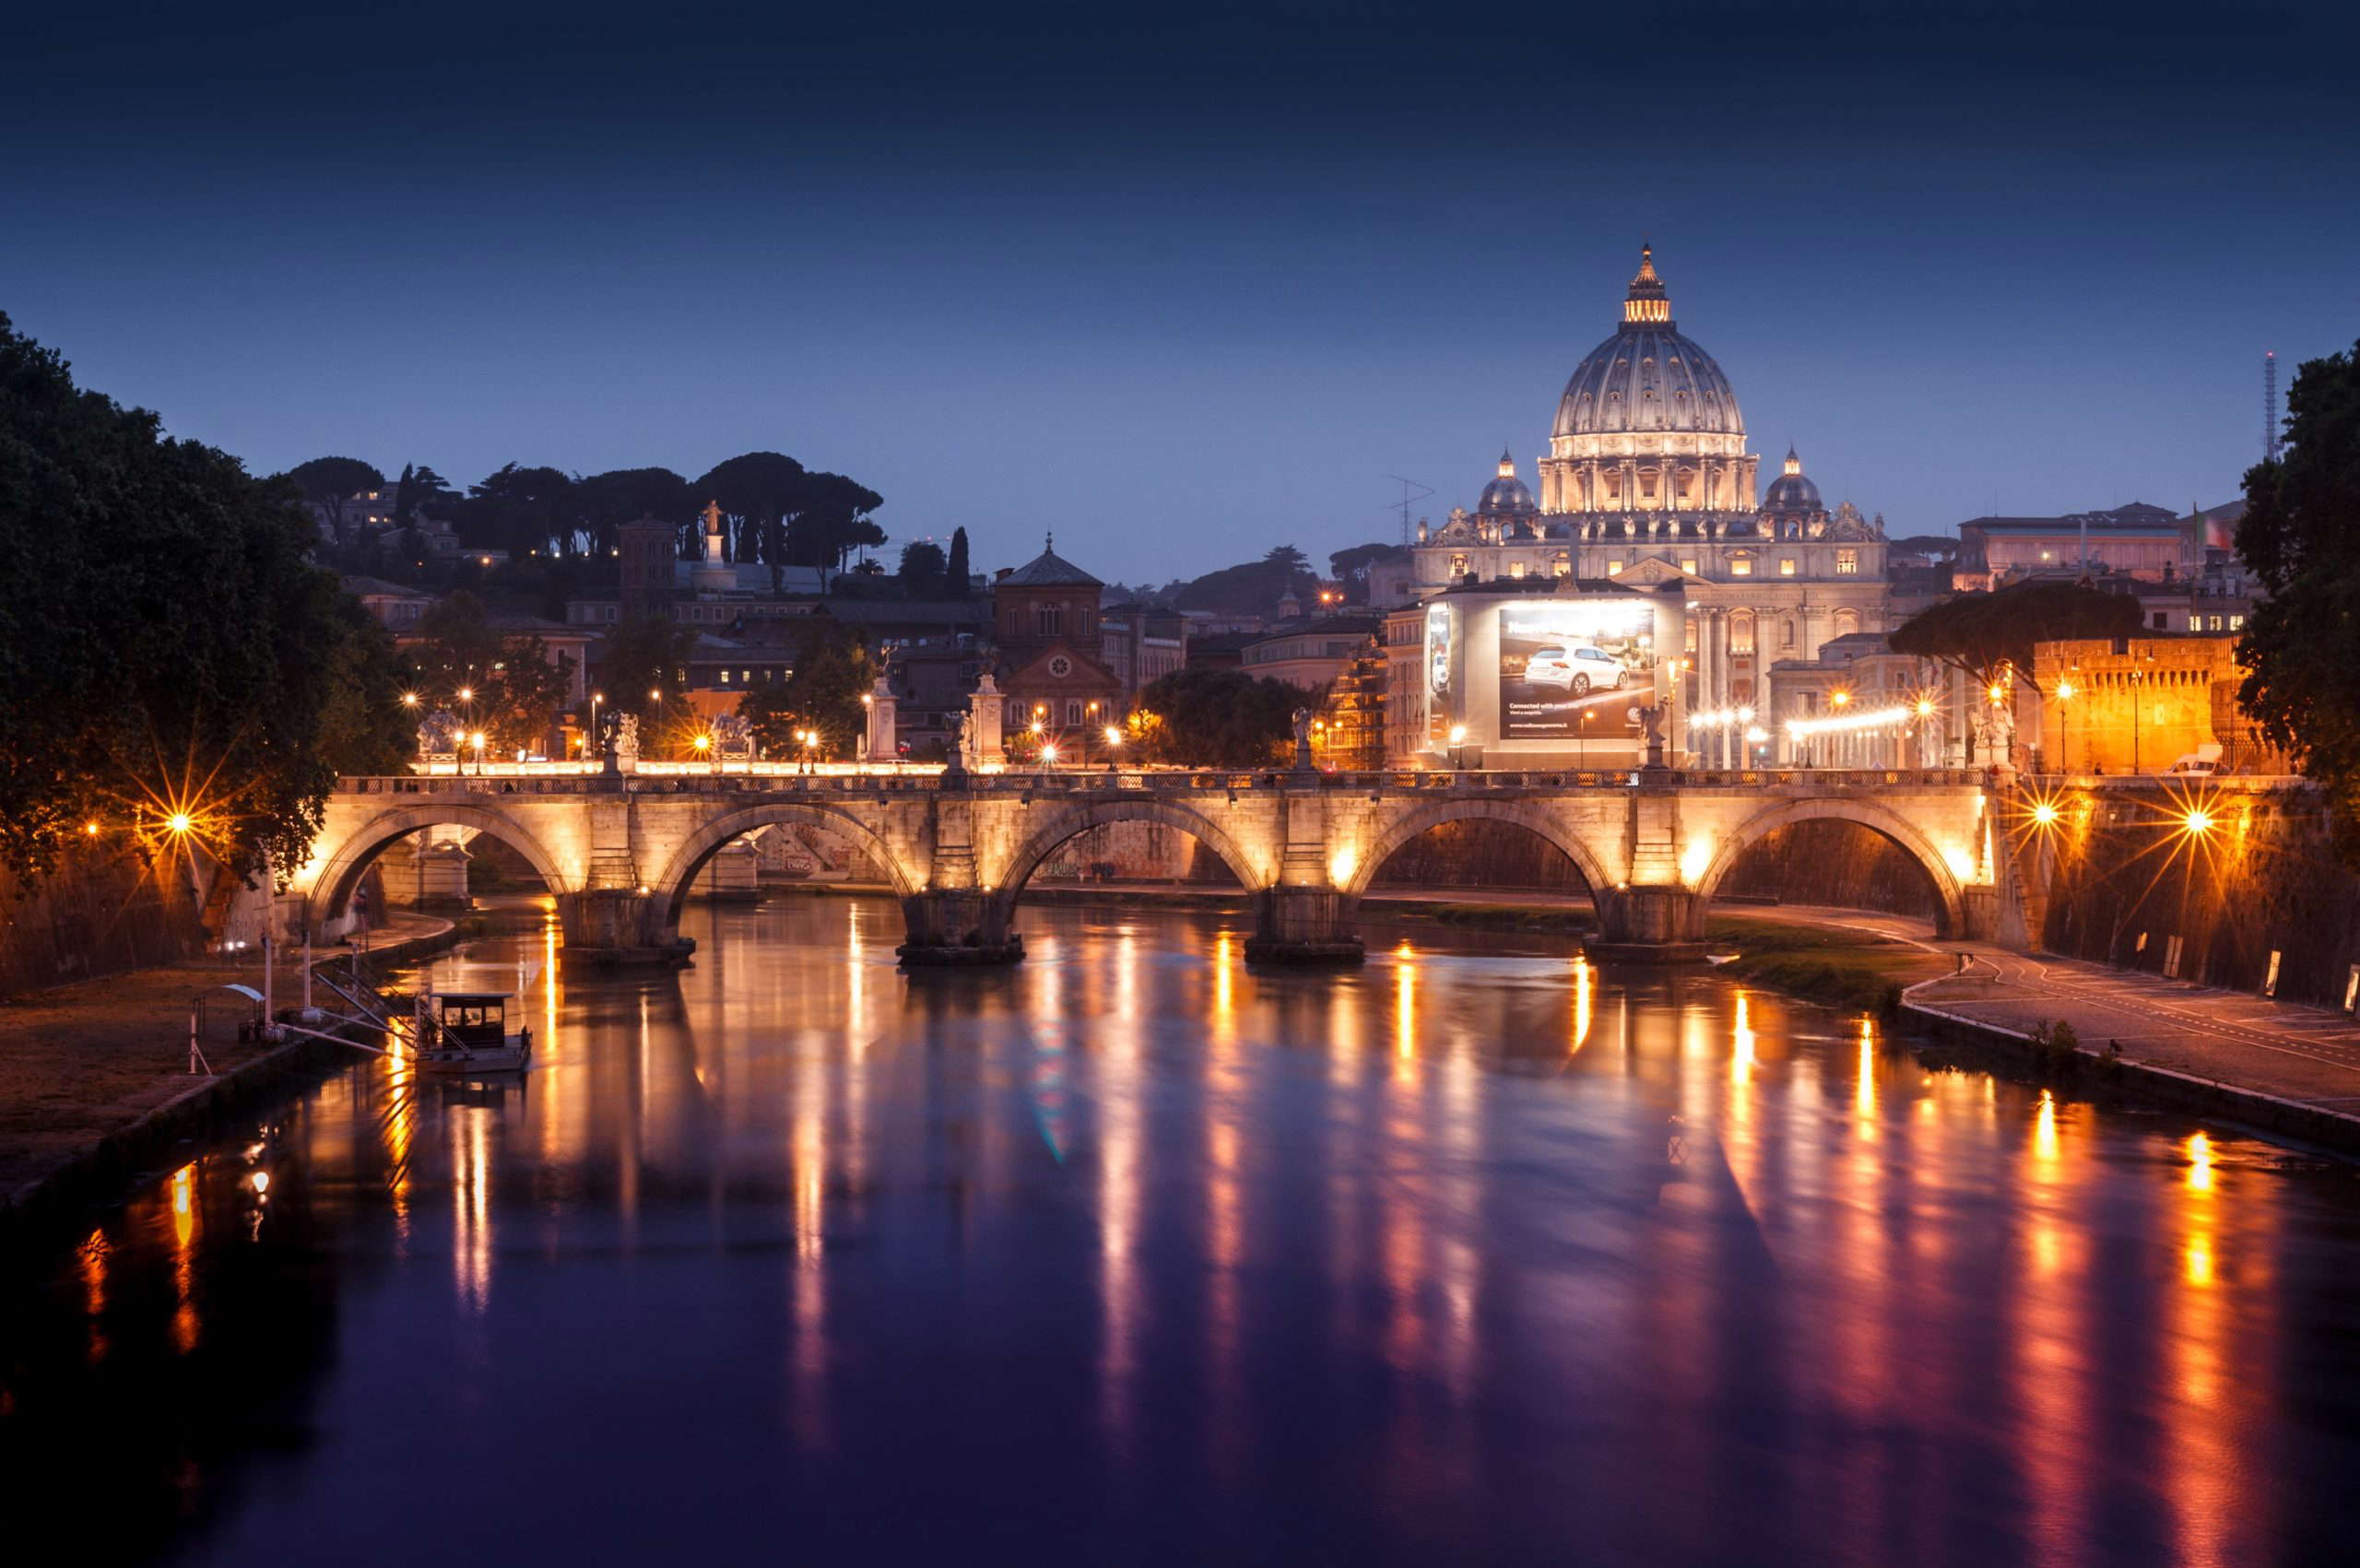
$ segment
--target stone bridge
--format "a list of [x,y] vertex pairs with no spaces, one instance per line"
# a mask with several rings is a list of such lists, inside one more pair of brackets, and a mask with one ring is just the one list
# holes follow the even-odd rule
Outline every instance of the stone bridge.
[[1015,913],[1029,877],[1061,844],[1098,824],[1150,820],[1189,834],[1227,865],[1258,905],[1249,957],[1276,961],[1357,960],[1356,905],[1380,866],[1410,839],[1446,823],[1481,819],[1520,826],[1565,853],[1591,890],[1605,956],[1694,957],[1714,893],[1742,850],[1774,830],[1811,818],[1839,818],[1885,836],[1922,867],[1938,896],[1945,935],[1990,936],[1996,922],[1994,834],[1984,775],[1955,771],[1541,772],[1407,772],[1326,773],[1304,769],[1246,772],[1164,771],[1043,773],[578,773],[344,778],[330,799],[313,856],[294,879],[309,931],[341,919],[368,866],[398,838],[435,826],[473,828],[513,848],[537,871],[556,899],[570,961],[679,962],[691,949],[678,926],[698,871],[727,843],[773,824],[814,823],[858,845],[891,882],[905,913],[909,964],[1003,963],[1022,956]]

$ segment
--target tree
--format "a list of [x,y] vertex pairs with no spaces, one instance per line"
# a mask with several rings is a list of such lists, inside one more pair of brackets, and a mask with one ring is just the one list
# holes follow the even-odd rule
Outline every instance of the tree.
[[409,651],[422,702],[449,707],[472,729],[486,734],[488,753],[542,749],[556,725],[571,683],[563,658],[552,661],[540,637],[506,635],[492,626],[482,602],[463,589],[431,608],[416,624],[421,641]]
[[537,550],[556,550],[576,529],[578,519],[573,479],[558,469],[544,466],[528,468],[511,463],[470,488],[460,528],[464,542],[476,548],[502,549],[520,559]]
[[339,456],[324,456],[301,463],[283,476],[305,500],[324,513],[339,547],[356,543],[357,518],[349,502],[357,493],[384,488],[384,474],[363,460]]
[[63,358],[15,332],[0,315],[0,861],[22,877],[39,878],[87,823],[161,854],[197,842],[236,873],[269,862],[286,872],[306,858],[334,776],[330,713],[346,666],[334,655],[351,629],[349,595],[306,559],[317,535],[290,482],[257,480],[219,450],[162,436],[158,417],[76,386]]
[[597,663],[596,678],[604,697],[602,714],[633,713],[640,719],[643,746],[666,749],[696,727],[694,712],[685,698],[689,661],[695,646],[695,631],[661,616],[642,616],[620,622],[604,639]]
[[411,674],[390,634],[352,595],[340,595],[336,608],[336,636],[318,654],[326,668],[327,703],[322,716],[320,743],[323,760],[337,775],[382,775],[400,772],[416,754],[416,713],[400,700],[411,688]]
[[1210,609],[1222,614],[1274,616],[1280,600],[1291,595],[1308,603],[1316,588],[1316,580],[1301,550],[1290,545],[1274,548],[1260,560],[1221,569],[1178,586],[1171,595],[1176,607]]
[[928,539],[906,543],[902,551],[897,574],[905,596],[912,599],[927,599],[944,596],[946,589],[947,557],[941,547]]
[[1292,758],[1292,713],[1299,707],[1317,707],[1317,694],[1276,680],[1256,680],[1240,671],[1199,666],[1176,671],[1154,680],[1142,690],[1132,728],[1143,760],[1174,765],[1249,768],[1277,765]]
[[809,474],[804,506],[789,523],[785,545],[789,563],[843,570],[845,558],[855,549],[881,548],[888,536],[867,515],[883,503],[880,495],[843,476],[831,473]]
[[2352,350],[2304,363],[2289,389],[2283,454],[2249,470],[2243,482],[2248,509],[2237,525],[2236,551],[2269,594],[2248,619],[2236,654],[2248,671],[2238,698],[2271,739],[2285,749],[2329,796],[2339,849],[2350,864],[2360,865],[2360,343]]
[[579,553],[604,558],[617,548],[620,525],[649,517],[682,528],[693,525],[699,503],[686,479],[663,466],[613,470],[582,478],[575,484],[575,502],[582,527],[574,547]]
[[973,589],[969,543],[963,525],[954,529],[945,568],[946,595],[954,599],[964,599],[971,596]]
[[2040,642],[2131,636],[2141,629],[2141,610],[2136,597],[2106,592],[2078,581],[2045,580],[2018,583],[1988,594],[1964,595],[1925,609],[1888,635],[1894,652],[1931,659],[1963,671],[1979,686],[1991,684],[2012,669],[2015,680],[2033,687],[2034,646]]
[[[780,453],[754,452],[728,459],[707,471],[691,488],[697,505],[707,500],[718,503],[732,524],[725,541],[730,545],[731,559],[741,561],[760,560],[773,568],[773,592],[780,590],[785,524],[807,504],[810,477],[799,462]],[[692,547],[684,546],[683,557],[693,554]]]
[[782,679],[761,682],[740,698],[738,710],[768,755],[784,758],[800,757],[804,751],[796,737],[800,730],[817,730],[822,738],[817,754],[825,759],[849,756],[867,736],[867,711],[861,700],[869,693],[880,666],[864,640],[855,631],[836,622],[816,620],[794,655],[789,673]]
[[1370,572],[1375,566],[1408,560],[1409,551],[1398,545],[1373,542],[1333,552],[1329,557],[1332,573],[1341,585],[1347,604],[1366,604],[1370,597]]

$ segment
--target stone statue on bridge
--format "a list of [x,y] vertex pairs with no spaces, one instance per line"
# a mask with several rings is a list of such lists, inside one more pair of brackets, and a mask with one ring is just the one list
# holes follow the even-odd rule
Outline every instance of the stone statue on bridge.
[[1307,771],[1314,767],[1311,738],[1313,717],[1312,710],[1307,707],[1298,707],[1292,713],[1293,751],[1293,768]]
[[744,717],[734,712],[719,715],[713,724],[714,744],[716,762],[737,761],[750,762],[753,757],[754,742],[749,725]]
[[447,710],[438,708],[421,723],[418,730],[419,759],[431,773],[437,763],[449,762],[455,768],[461,729],[458,719]]
[[1649,769],[1664,769],[1665,728],[1670,710],[1664,703],[1652,703],[1633,708],[1632,713],[1643,728],[1646,744],[1646,767]]
[[635,772],[640,754],[639,725],[638,714],[623,712],[614,721],[614,752],[620,770],[625,772]]
[[948,716],[950,729],[945,777],[961,778],[967,771],[967,714],[954,709]]

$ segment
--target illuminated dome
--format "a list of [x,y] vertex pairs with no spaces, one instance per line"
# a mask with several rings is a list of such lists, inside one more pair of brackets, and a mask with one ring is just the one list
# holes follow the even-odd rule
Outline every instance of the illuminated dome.
[[1530,491],[1516,475],[1515,463],[1509,452],[1504,450],[1495,478],[1482,490],[1477,510],[1478,515],[1527,516],[1537,514],[1539,508]]
[[1592,350],[1573,373],[1562,396],[1553,430],[1558,437],[1647,432],[1693,432],[1743,436],[1743,422],[1730,383],[1711,356],[1676,330],[1664,284],[1653,267],[1651,249],[1643,249],[1642,265],[1627,294],[1621,329]]
[[1626,531],[1642,513],[1669,513],[1678,528],[1687,530],[1751,526],[1758,458],[1746,452],[1743,421],[1730,383],[1708,353],[1677,331],[1666,287],[1654,267],[1651,249],[1643,247],[1641,265],[1626,293],[1621,328],[1580,362],[1561,396],[1547,457],[1540,465],[1540,504],[1552,517],[1587,514]]

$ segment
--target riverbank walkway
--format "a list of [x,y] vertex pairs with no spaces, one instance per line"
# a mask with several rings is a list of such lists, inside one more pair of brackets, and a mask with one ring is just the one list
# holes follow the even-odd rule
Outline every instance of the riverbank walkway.
[[[262,988],[259,951],[241,962],[217,957],[136,971],[0,999],[0,1211],[11,1207],[18,1194],[81,1156],[96,1144],[212,1079],[188,1072],[189,1017],[199,995],[230,983]],[[239,1040],[237,1025],[251,1017],[252,1003],[216,990],[199,1044],[214,1075],[226,1075],[277,1048],[260,1040]],[[451,921],[404,911],[391,912],[370,935],[371,951],[441,936],[451,929]],[[279,955],[277,1001],[289,1007],[301,1001],[301,949]],[[314,961],[336,960],[354,950],[341,946],[315,948]]]

